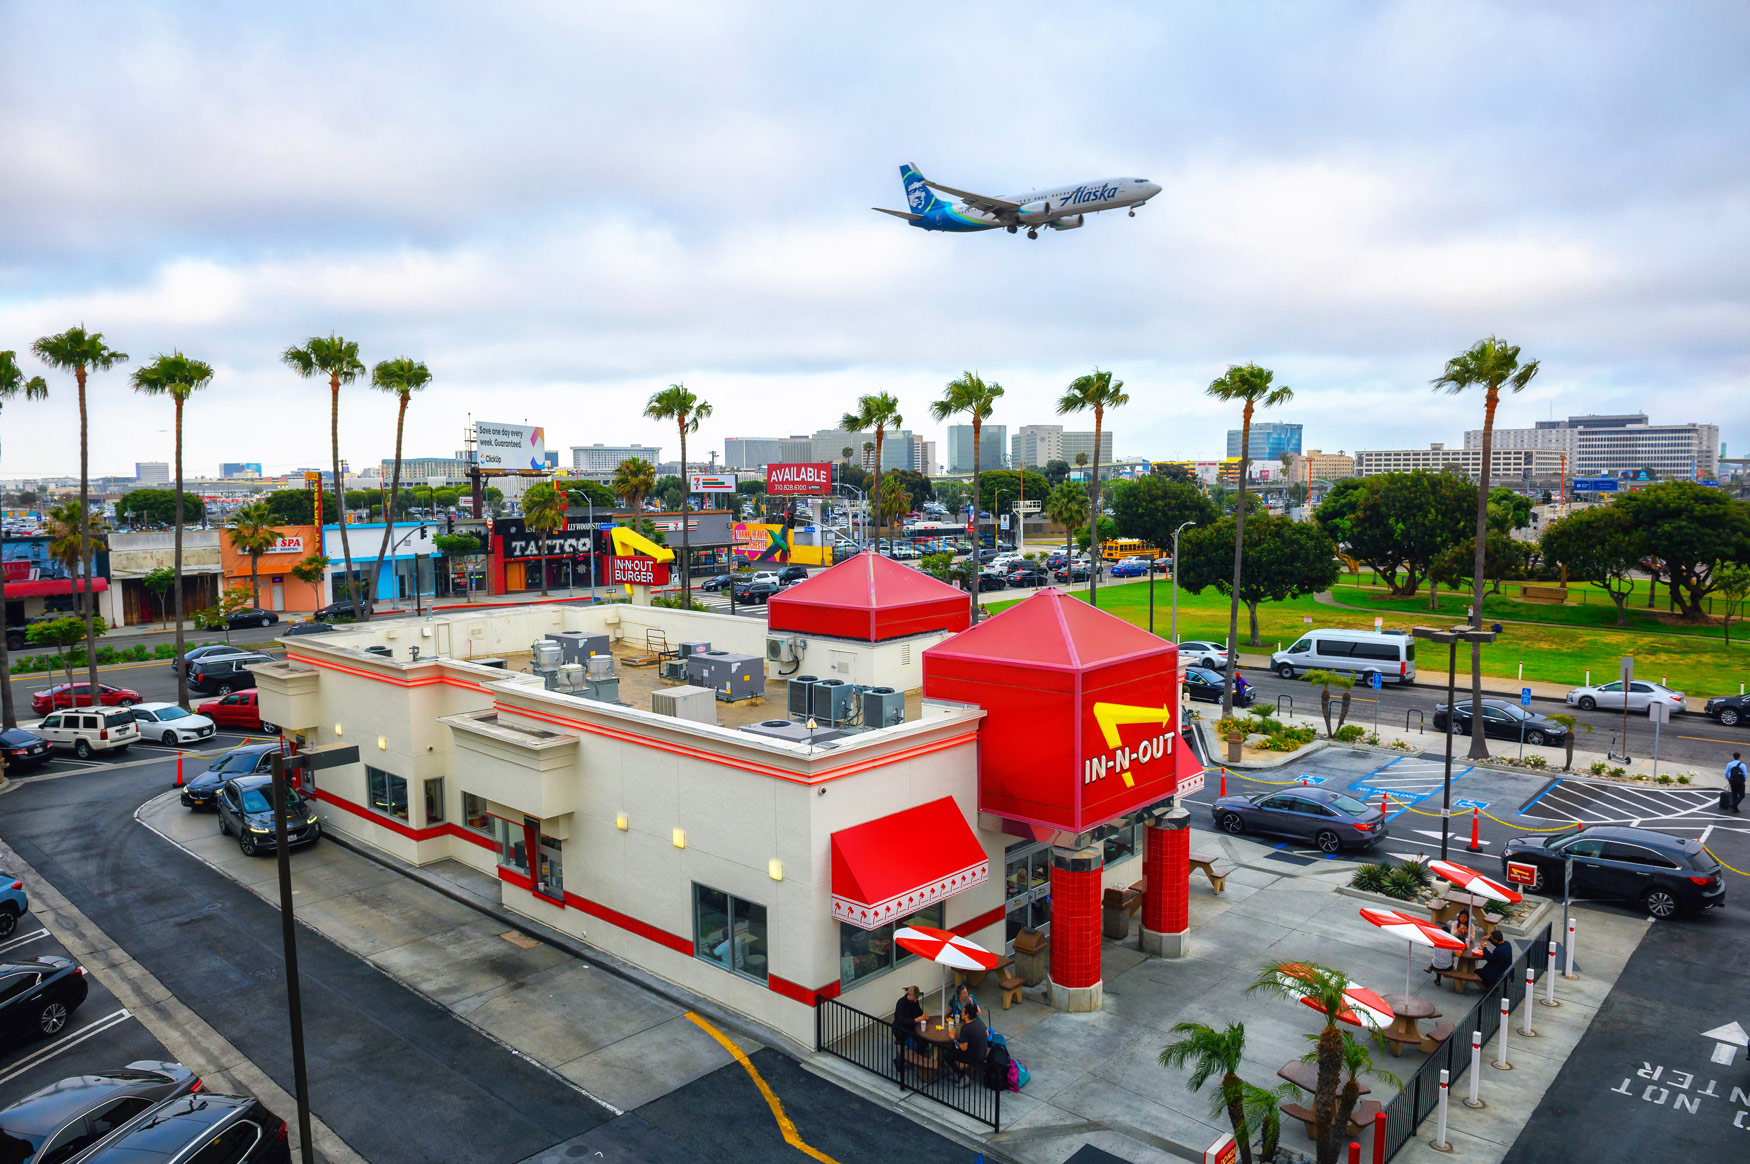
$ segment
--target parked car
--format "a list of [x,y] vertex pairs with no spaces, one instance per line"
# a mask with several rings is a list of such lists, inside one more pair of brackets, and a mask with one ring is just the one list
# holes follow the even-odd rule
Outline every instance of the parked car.
[[[221,835],[237,835],[242,853],[247,856],[273,850],[276,845],[272,800],[271,775],[256,774],[229,778],[221,786],[216,799]],[[287,844],[293,848],[317,842],[321,834],[321,826],[314,809],[296,789],[288,787],[286,791]]]
[[1050,580],[1050,572],[1036,562],[1022,561],[1011,567],[1004,578],[1010,587],[1034,587],[1046,585]]
[[199,713],[221,726],[249,731],[277,732],[277,725],[262,720],[260,716],[257,690],[252,688],[234,692],[215,700],[206,701],[197,705]]
[[738,579],[731,593],[734,602],[741,603],[764,604],[774,594],[782,588],[775,582],[765,581],[757,581],[753,579]]
[[[1482,705],[1485,737],[1516,741],[1523,739],[1525,743],[1534,745],[1559,744],[1566,739],[1569,730],[1563,725],[1515,704],[1486,699]],[[1471,735],[1473,725],[1470,699],[1455,702],[1454,731],[1458,734]],[[1431,721],[1436,731],[1446,732],[1447,704],[1437,703]]]
[[981,592],[985,592],[1001,590],[1007,587],[1007,578],[1005,572],[989,567],[979,570],[978,585]]
[[121,1070],[62,1079],[29,1095],[0,1112],[0,1159],[21,1164],[65,1164],[135,1117],[165,1100],[201,1089],[200,1078],[180,1063],[145,1060],[131,1063]]
[[281,633],[282,637],[329,633],[338,629],[333,623],[318,621],[313,620],[291,625]]
[[134,705],[133,713],[142,737],[156,739],[167,746],[191,743],[212,737],[216,729],[215,721],[206,715],[192,713],[173,703],[148,702]]
[[777,573],[779,579],[784,585],[807,580],[809,573],[807,567],[797,564],[783,566]]
[[230,629],[240,629],[250,627],[264,627],[278,623],[280,619],[279,614],[256,607],[248,607],[234,611],[227,615],[227,623]]
[[272,757],[281,749],[278,743],[245,745],[227,752],[205,771],[187,779],[181,790],[179,803],[188,808],[216,808],[219,790],[227,780],[237,777],[270,773]]
[[[1187,697],[1194,701],[1221,703],[1224,694],[1225,678],[1220,672],[1205,667],[1186,667],[1182,685]],[[1243,690],[1235,690],[1234,705],[1238,707],[1249,707],[1256,699],[1256,689],[1249,686]]]
[[190,669],[188,683],[190,689],[201,695],[215,694],[224,695],[255,686],[253,668],[272,660],[269,656],[258,654],[221,656],[197,661]]
[[781,587],[782,579],[777,571],[758,571],[744,578],[748,582],[769,584],[775,587]]
[[[257,653],[250,648],[225,644],[210,644],[188,650],[183,657],[183,665],[188,666],[201,659],[218,657],[224,655],[239,655]],[[172,659],[170,666],[174,674],[179,664]]]
[[[348,621],[356,621],[353,604],[350,600],[331,603],[313,612],[311,617],[319,621],[330,622],[337,620]],[[363,615],[365,620],[369,619],[374,612],[369,602],[363,604]]]
[[[1627,710],[1645,715],[1649,705],[1656,701],[1663,703],[1672,715],[1681,714],[1686,710],[1685,694],[1645,680],[1630,680],[1626,694]],[[1583,710],[1603,709],[1608,710],[1622,710],[1625,702],[1624,683],[1620,680],[1588,687],[1575,688],[1566,695],[1566,702]]]
[[890,555],[896,560],[910,561],[920,559],[923,553],[916,545],[903,544],[894,548]]
[[718,592],[726,590],[734,582],[734,576],[729,574],[721,574],[709,578],[698,584],[698,589],[702,592]]
[[0,873],[0,939],[9,936],[16,928],[18,920],[29,908],[28,895],[21,880],[8,874]]
[[69,746],[80,759],[89,759],[95,752],[106,751],[125,752],[140,736],[131,709],[119,708],[89,708],[51,712],[33,730],[51,744]]
[[1703,714],[1730,728],[1750,717],[1750,696],[1739,695],[1707,699]]
[[1390,834],[1382,811],[1342,792],[1310,787],[1296,787],[1291,790],[1219,797],[1210,806],[1215,826],[1232,836],[1251,832],[1287,836],[1308,840],[1322,852],[1333,854],[1346,850],[1370,847]]
[[1058,567],[1053,573],[1054,578],[1061,582],[1086,581],[1090,575],[1089,567],[1085,563],[1078,562]]
[[0,964],[0,1030],[13,1041],[25,1038],[54,1036],[65,1028],[72,1014],[86,998],[89,986],[84,969],[68,957],[48,955],[38,959]]
[[1652,917],[1663,919],[1725,904],[1725,888],[1721,865],[1694,839],[1628,826],[1590,826],[1554,837],[1520,837],[1507,841],[1501,853],[1501,869],[1507,880],[1509,863],[1529,864],[1536,870],[1529,888],[1545,895],[1560,896],[1564,882],[1564,863],[1572,862],[1572,893],[1579,897],[1639,902]]
[[1377,673],[1383,680],[1405,685],[1413,684],[1416,672],[1416,650],[1413,638],[1406,633],[1333,629],[1308,632],[1286,648],[1273,654],[1271,666],[1283,679],[1292,679],[1308,670],[1323,669],[1365,677]]
[[4,753],[6,769],[10,772],[21,772],[33,770],[50,760],[53,754],[49,742],[33,732],[17,728],[0,731],[0,752]]
[[1185,640],[1178,644],[1179,657],[1186,664],[1219,671],[1225,671],[1228,660],[1228,649],[1224,644],[1201,640]]
[[222,1095],[202,1090],[189,1095],[175,1097],[145,1111],[103,1139],[85,1155],[78,1157],[78,1164],[291,1164],[287,1124],[253,1097]]
[[1146,576],[1149,572],[1149,563],[1147,559],[1139,558],[1125,558],[1114,564],[1111,569],[1110,576],[1114,578]]
[[[70,686],[64,683],[32,694],[32,711],[41,716],[52,710],[76,706],[87,707],[92,705],[89,681],[80,681]],[[104,706],[117,707],[128,707],[143,701],[139,691],[99,683],[99,703]]]

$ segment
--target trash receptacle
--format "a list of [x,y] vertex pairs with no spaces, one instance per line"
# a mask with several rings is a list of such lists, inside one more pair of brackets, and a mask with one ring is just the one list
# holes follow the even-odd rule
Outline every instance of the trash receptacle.
[[1241,749],[1243,744],[1244,734],[1237,732],[1231,732],[1226,736],[1227,750],[1227,760],[1231,763],[1237,763],[1241,761],[1242,757]]
[[1102,926],[1103,934],[1107,939],[1122,940],[1128,935],[1129,925],[1129,916],[1126,908],[1127,902],[1125,890],[1118,888],[1109,888],[1104,891],[1102,898]]
[[1047,957],[1048,943],[1045,935],[1039,931],[1022,930],[1014,940],[1015,974],[1020,977],[1030,986],[1037,986],[1045,981],[1047,970]]

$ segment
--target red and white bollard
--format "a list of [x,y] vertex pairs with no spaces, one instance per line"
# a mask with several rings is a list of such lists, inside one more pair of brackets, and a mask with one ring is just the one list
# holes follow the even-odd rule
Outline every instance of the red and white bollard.
[[1524,999],[1521,1008],[1521,1022],[1520,1033],[1524,1038],[1536,1038],[1536,1034],[1531,1025],[1532,1003],[1535,996],[1535,988],[1536,976],[1534,968],[1528,964],[1526,970]]
[[1227,794],[1226,789],[1227,772],[1222,768],[1219,783],[1219,796],[1224,798]]
[[179,750],[177,754],[175,787],[181,787],[184,785],[183,762],[183,753]]
[[1470,843],[1467,851],[1474,852],[1481,852],[1483,848],[1480,838],[1480,809],[1473,807],[1473,814]]
[[1557,942],[1552,938],[1548,944],[1548,958],[1545,977],[1546,989],[1544,998],[1540,1000],[1542,1004],[1551,1007],[1560,1007],[1560,1003],[1555,997],[1555,980],[1557,976]]
[[1436,1136],[1432,1146],[1441,1151],[1451,1151],[1452,1147],[1447,1141],[1447,1125],[1449,1078],[1449,1070],[1442,1069],[1440,1073],[1438,1103]]
[[1570,917],[1566,928],[1565,978],[1572,980],[1578,977],[1575,968],[1575,943],[1576,923],[1574,919]]
[[1485,1103],[1480,1098],[1480,1078],[1482,1037],[1480,1030],[1474,1030],[1472,1034],[1469,1097],[1464,1101],[1467,1107],[1478,1109],[1485,1107]]
[[1508,1059],[1508,1043],[1510,1024],[1510,1003],[1504,993],[1500,1003],[1500,1015],[1498,1033],[1499,1038],[1497,1056],[1493,1066],[1500,1070],[1511,1070],[1512,1066]]
[[1350,1141],[1348,1148],[1348,1164],[1361,1164],[1361,1146],[1359,1142],[1355,1141]]
[[1385,1150],[1387,1131],[1387,1115],[1383,1109],[1375,1113],[1373,1129],[1373,1157],[1372,1164],[1385,1164],[1386,1157]]

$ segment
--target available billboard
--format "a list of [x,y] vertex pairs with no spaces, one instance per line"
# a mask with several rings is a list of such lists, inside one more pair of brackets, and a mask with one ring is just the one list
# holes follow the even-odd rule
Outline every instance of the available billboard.
[[483,471],[514,472],[521,470],[547,470],[543,427],[520,424],[477,421],[474,425],[478,463]]
[[690,473],[689,478],[689,493],[732,493],[736,491],[737,479],[734,473],[719,474],[713,473]]
[[780,463],[768,465],[766,476],[766,493],[773,495],[830,495],[832,491],[832,466],[830,462],[814,463]]
[[663,586],[669,583],[670,563],[643,556],[611,556],[606,559],[607,574],[606,582],[611,585],[648,585]]

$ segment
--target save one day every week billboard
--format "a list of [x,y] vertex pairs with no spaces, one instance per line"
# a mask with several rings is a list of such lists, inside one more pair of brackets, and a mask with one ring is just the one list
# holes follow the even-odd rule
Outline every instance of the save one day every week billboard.
[[538,426],[480,421],[474,424],[478,462],[482,470],[510,471],[525,470],[545,470],[544,429]]

